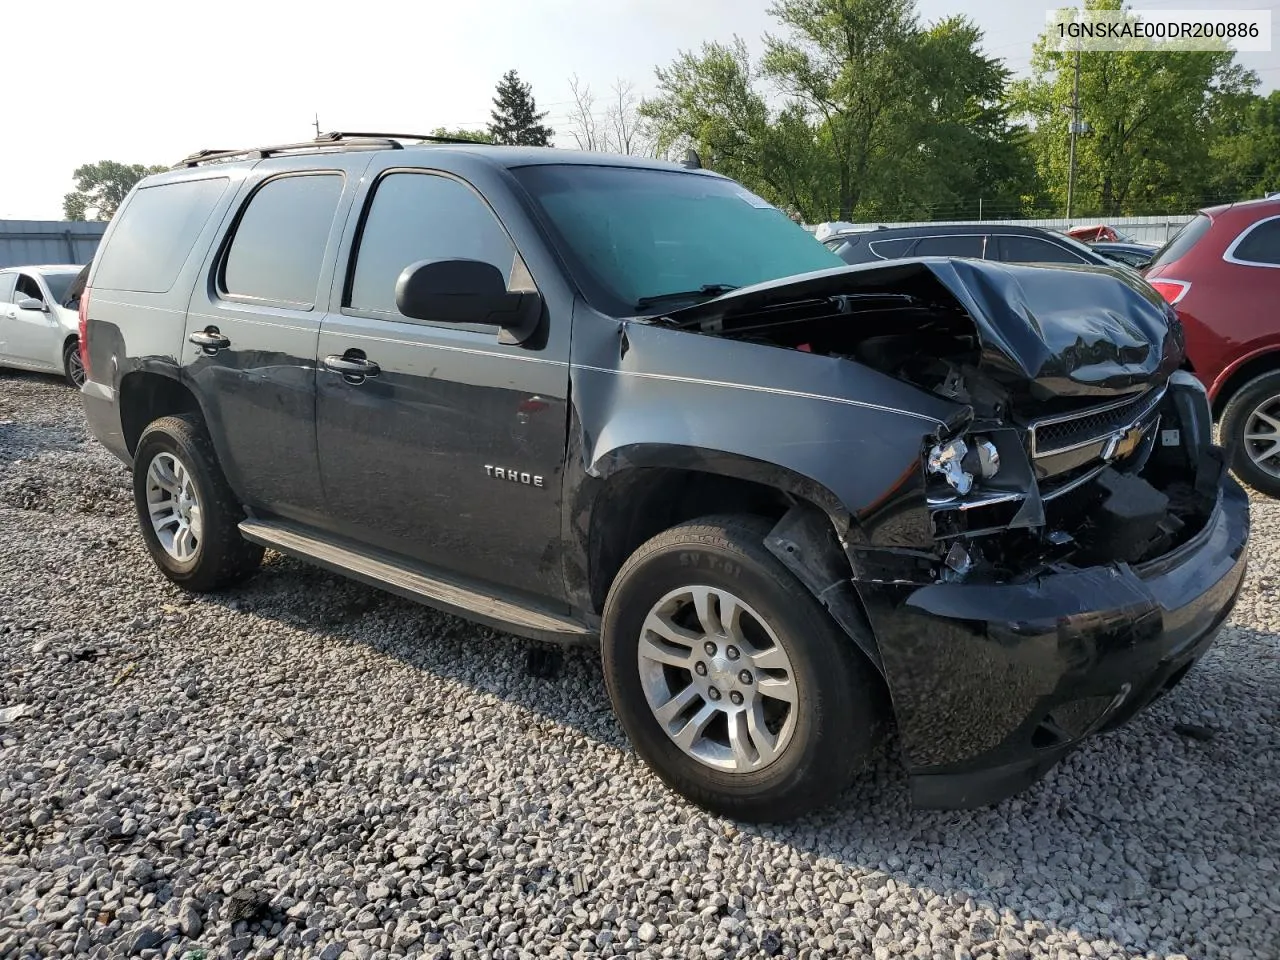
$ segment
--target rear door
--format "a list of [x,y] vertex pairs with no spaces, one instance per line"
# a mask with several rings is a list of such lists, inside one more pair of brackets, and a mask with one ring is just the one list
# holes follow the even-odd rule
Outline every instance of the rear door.
[[187,316],[184,371],[200,400],[225,473],[239,496],[254,509],[308,522],[319,517],[323,505],[315,440],[315,350],[345,215],[370,155],[356,153],[270,159],[257,164],[229,212],[224,241],[214,251],[193,292]]
[[[379,159],[357,204],[363,215],[353,223],[347,281],[320,334],[317,382],[317,436],[330,530],[379,548],[482,581],[543,597],[562,598],[560,485],[567,430],[569,304],[549,303],[547,326],[535,343],[503,344],[494,326],[430,322],[405,317],[395,307],[394,287],[403,268],[418,261],[463,258],[481,260],[499,268],[511,289],[534,289],[534,281],[507,228],[483,196],[467,182],[440,170],[397,169],[395,156]],[[343,362],[367,363],[371,376],[343,374]]]

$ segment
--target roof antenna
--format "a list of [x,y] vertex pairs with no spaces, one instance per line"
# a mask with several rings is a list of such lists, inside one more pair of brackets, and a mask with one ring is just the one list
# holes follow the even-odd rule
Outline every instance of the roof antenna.
[[700,156],[696,150],[690,148],[686,150],[684,159],[679,164],[688,169],[702,169],[702,164]]

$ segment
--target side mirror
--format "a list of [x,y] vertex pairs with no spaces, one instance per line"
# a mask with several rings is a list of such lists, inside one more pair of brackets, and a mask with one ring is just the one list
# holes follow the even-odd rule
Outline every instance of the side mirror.
[[498,267],[486,262],[466,259],[420,261],[409,265],[401,273],[396,283],[395,300],[398,310],[405,316],[430,322],[493,325],[501,328],[500,343],[521,344],[536,331],[542,312],[542,296],[536,291],[510,292]]
[[16,307],[20,310],[47,312],[47,308],[43,301],[31,297],[27,297],[20,300],[16,303]]

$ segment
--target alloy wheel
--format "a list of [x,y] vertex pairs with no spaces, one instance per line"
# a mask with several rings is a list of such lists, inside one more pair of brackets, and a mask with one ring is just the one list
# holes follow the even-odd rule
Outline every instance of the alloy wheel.
[[148,467],[146,478],[146,501],[151,524],[162,547],[169,555],[180,562],[189,562],[195,558],[203,534],[202,513],[197,492],[190,471],[175,455],[162,451],[154,457]]
[[1247,418],[1244,431],[1245,449],[1251,461],[1262,470],[1274,477],[1280,478],[1280,396],[1273,396],[1257,405]]
[[685,754],[707,766],[736,774],[762,769],[780,757],[794,734],[799,706],[797,677],[782,642],[760,615],[746,602],[724,589],[690,585],[668,593],[653,606],[644,621],[638,646],[638,663],[642,687],[651,712],[666,734]]

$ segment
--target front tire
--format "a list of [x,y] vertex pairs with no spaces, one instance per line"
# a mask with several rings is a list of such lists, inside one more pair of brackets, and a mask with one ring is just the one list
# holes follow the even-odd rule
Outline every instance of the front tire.
[[637,751],[667,785],[694,802],[717,813],[749,821],[783,821],[829,803],[848,785],[877,743],[883,715],[880,680],[865,658],[814,597],[768,552],[763,542],[772,524],[755,517],[721,516],[681,524],[649,540],[626,561],[611,587],[602,622],[604,673],[614,710]]
[[133,476],[134,496],[140,529],[152,558],[166,577],[188,590],[204,593],[231,585],[251,576],[260,565],[264,549],[241,538],[238,525],[245,515],[225,479],[201,419],[194,415],[164,417],[151,423],[142,434],[134,455]]
[[1280,370],[1259,376],[1248,382],[1232,396],[1222,415],[1220,427],[1223,443],[1234,448],[1232,468],[1238,477],[1249,486],[1271,497],[1280,498]]
[[64,345],[63,354],[64,375],[68,384],[76,390],[80,390],[85,380],[85,374],[80,353],[79,341],[74,339],[69,341]]

